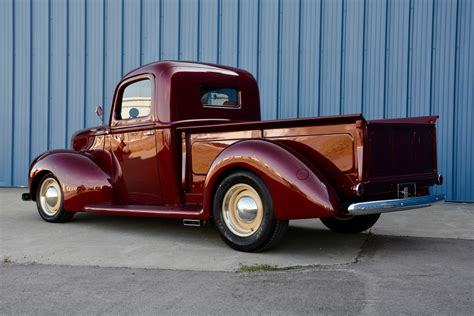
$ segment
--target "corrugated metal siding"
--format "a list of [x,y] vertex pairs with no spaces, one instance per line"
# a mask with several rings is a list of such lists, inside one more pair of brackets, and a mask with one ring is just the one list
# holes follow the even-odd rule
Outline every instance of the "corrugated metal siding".
[[92,0],[82,1],[38,0],[2,0],[0,4],[0,42],[0,75],[1,123],[0,186],[25,186],[28,166],[33,158],[45,150],[67,147],[72,133],[80,128],[97,125],[94,109],[98,103],[104,104],[108,116],[115,86],[123,74],[143,64],[160,59],[198,60],[240,67],[251,71],[260,83],[263,117],[267,119],[355,113],[363,113],[368,119],[439,114],[438,133],[439,168],[446,180],[445,186],[436,188],[436,192],[446,192],[450,200],[474,201],[473,177],[474,61],[474,3],[469,0],[259,0],[160,0]]

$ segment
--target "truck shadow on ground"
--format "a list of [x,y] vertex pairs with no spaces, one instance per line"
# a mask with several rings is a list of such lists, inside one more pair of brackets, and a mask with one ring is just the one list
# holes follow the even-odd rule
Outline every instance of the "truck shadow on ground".
[[[221,239],[213,223],[209,222],[199,227],[183,227],[182,220],[144,217],[112,216],[82,213],[76,215],[70,225],[86,226],[88,230],[93,229],[98,229],[106,234],[114,235],[119,233],[148,238],[158,239],[163,242],[178,243],[184,243],[202,248],[227,248],[232,251]],[[325,228],[317,227],[318,220],[314,219],[314,228],[307,220],[305,226],[301,226],[298,221],[292,222],[283,240],[278,247],[266,253],[275,253],[307,256],[312,253],[324,252],[328,256],[350,250],[358,250],[367,238],[367,234],[360,234],[350,235],[335,233]]]

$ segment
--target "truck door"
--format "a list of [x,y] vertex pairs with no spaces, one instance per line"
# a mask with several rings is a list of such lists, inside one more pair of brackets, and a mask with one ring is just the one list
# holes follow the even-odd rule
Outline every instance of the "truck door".
[[118,188],[117,193],[119,202],[138,205],[156,205],[161,203],[160,184],[157,161],[157,150],[153,114],[153,85],[152,78],[144,75],[124,81],[120,86],[116,95],[110,130],[111,150],[113,155],[117,161],[114,172]]

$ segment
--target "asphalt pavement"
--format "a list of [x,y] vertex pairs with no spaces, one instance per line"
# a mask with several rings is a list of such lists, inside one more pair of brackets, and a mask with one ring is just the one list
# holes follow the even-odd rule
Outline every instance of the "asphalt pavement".
[[[51,224],[40,220],[34,203],[20,201],[20,194],[25,189],[0,189],[0,310],[0,314],[113,314],[365,314],[369,315],[392,314],[449,314],[472,315],[474,292],[474,204],[446,203],[428,208],[384,215],[369,233],[350,235],[336,234],[326,229],[316,220],[293,221],[283,243],[277,249],[261,254],[237,253],[223,243],[212,225],[201,227],[183,227],[178,220],[101,216],[90,214],[78,214],[71,223]],[[238,272],[246,268],[262,268],[260,272]]]

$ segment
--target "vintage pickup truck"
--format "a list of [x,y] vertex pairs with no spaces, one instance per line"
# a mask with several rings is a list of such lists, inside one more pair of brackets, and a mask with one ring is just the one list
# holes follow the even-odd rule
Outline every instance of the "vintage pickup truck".
[[24,193],[22,199],[36,201],[40,217],[49,222],[65,222],[71,220],[75,212],[180,218],[185,225],[199,225],[204,221],[212,219],[223,240],[234,249],[253,252],[268,249],[282,239],[291,219],[320,218],[327,227],[337,232],[356,233],[372,227],[382,213],[424,207],[444,199],[443,195],[430,195],[428,188],[443,181],[437,170],[435,116],[367,121],[360,115],[261,121],[258,86],[253,76],[248,72],[235,68],[209,64],[165,61],[148,64],[127,74],[118,85],[115,92],[108,125],[79,131],[72,137],[71,150],[55,150],[44,153],[33,161],[29,173],[29,193]]

